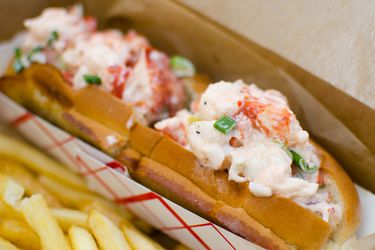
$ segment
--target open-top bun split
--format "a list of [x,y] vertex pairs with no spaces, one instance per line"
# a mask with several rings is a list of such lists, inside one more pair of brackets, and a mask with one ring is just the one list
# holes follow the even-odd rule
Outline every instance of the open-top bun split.
[[[159,122],[154,126],[170,138],[165,137],[153,146],[151,154],[146,156],[168,167],[189,179],[202,190],[214,198],[236,208],[242,208],[250,216],[290,244],[302,249],[318,249],[329,244],[339,244],[353,234],[358,223],[358,197],[348,176],[341,175],[343,171],[335,160],[325,151],[309,140],[307,132],[303,130],[281,94],[274,91],[263,91],[252,85],[246,85],[239,81],[235,83],[222,82],[210,85],[195,105],[191,114],[182,110],[174,117]],[[236,170],[234,178],[232,167]],[[242,178],[236,178],[238,174]]]
[[[180,57],[170,59],[163,53],[151,47],[145,38],[133,32],[124,35],[116,31],[96,31],[94,23],[85,21],[79,9],[47,9],[41,17],[26,21],[28,34],[22,48],[18,49],[6,76],[0,78],[0,90],[26,108],[97,147],[127,165],[131,175],[134,179],[171,200],[198,214],[267,249],[320,249],[338,246],[353,235],[357,227],[359,218],[359,208],[358,196],[350,179],[334,159],[323,149],[310,140],[307,132],[302,129],[283,95],[273,90],[264,91],[240,81],[234,83],[222,82],[212,84],[205,90],[207,79],[195,74],[191,63]],[[180,110],[187,99],[185,92],[190,92],[191,99],[190,110]]]

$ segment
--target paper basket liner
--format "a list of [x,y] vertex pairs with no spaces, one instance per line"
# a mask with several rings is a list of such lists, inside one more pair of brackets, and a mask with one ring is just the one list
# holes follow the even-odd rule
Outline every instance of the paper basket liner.
[[232,233],[170,201],[131,179],[125,166],[107,155],[39,117],[29,112],[24,108],[0,92],[0,119],[9,124],[20,132],[27,138],[46,152],[52,155],[85,178],[90,188],[95,191],[122,205],[144,220],[173,238],[182,242],[193,249],[263,249],[258,246]]

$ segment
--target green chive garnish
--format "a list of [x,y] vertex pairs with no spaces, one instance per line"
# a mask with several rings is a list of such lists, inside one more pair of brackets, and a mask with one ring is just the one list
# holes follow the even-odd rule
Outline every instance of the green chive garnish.
[[20,73],[25,67],[22,62],[21,60],[22,58],[22,50],[21,52],[20,48],[17,48],[14,50],[15,60],[12,66],[16,73]]
[[83,77],[87,84],[101,85],[100,84],[102,83],[101,78],[95,75],[83,75]]
[[293,156],[290,150],[284,145],[282,145],[282,149],[287,153],[289,157],[293,160]]
[[27,58],[30,62],[32,60],[32,56],[37,53],[42,51],[43,49],[43,47],[42,46],[38,46],[34,48],[29,52],[29,53],[27,57]]
[[53,43],[59,39],[59,35],[57,31],[52,31],[48,40],[47,45],[48,47],[52,47]]
[[195,75],[195,68],[192,62],[185,58],[181,56],[173,56],[170,61],[172,69],[172,70],[177,77],[191,77]]
[[226,116],[224,116],[222,117],[214,123],[214,127],[221,132],[225,134],[228,134],[236,125],[236,121],[231,118],[232,117]]
[[293,163],[299,168],[303,171],[306,172],[313,173],[317,171],[318,169],[318,167],[316,166],[309,166],[301,155],[296,152],[292,150],[290,150],[291,156],[292,154]]
[[15,48],[14,53],[16,59],[20,59],[22,55],[22,52],[20,48]]

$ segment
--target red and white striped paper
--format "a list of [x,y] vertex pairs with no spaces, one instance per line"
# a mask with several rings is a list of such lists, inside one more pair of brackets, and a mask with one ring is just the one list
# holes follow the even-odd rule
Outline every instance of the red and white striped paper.
[[31,113],[4,95],[0,92],[0,119],[10,124],[35,144],[64,163],[73,170],[84,176],[90,188],[124,206],[138,216],[165,233],[194,249],[263,249],[254,244],[200,217],[150,190],[146,187],[136,182],[129,177],[126,167],[110,157],[37,116]]

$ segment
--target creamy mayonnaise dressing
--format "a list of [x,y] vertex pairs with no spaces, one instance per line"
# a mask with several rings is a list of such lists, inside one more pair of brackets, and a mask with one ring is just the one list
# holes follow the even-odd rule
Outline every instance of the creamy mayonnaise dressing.
[[123,36],[120,32],[114,31],[107,31],[105,32],[98,32],[94,33],[89,36],[85,35],[78,35],[74,40],[74,45],[69,46],[62,52],[61,57],[63,64],[68,68],[77,69],[72,81],[74,89],[79,89],[87,86],[83,76],[88,74],[92,75],[96,75],[100,77],[103,83],[102,86],[106,91],[112,91],[112,83],[115,76],[107,69],[110,67],[116,65],[122,65],[130,55],[130,47],[123,41]]
[[136,65],[135,65],[133,70],[130,74],[127,81],[127,91],[123,93],[122,98],[123,100],[133,104],[137,107],[142,114],[146,114],[147,110],[151,108],[153,104],[153,100],[152,98],[153,94],[153,90],[149,87],[149,83],[152,82],[152,76],[148,70],[146,52],[144,48],[141,53],[140,58]]
[[[319,166],[319,160],[308,140],[308,133],[302,129],[293,113],[290,109],[285,98],[278,91],[262,91],[254,85],[249,86],[240,81],[234,83],[222,82],[211,84],[201,97],[197,111],[194,115],[200,120],[188,124],[184,121],[187,111],[181,111],[185,116],[179,116],[159,122],[154,127],[164,132],[168,127],[168,134],[174,134],[169,131],[180,131],[182,126],[187,131],[172,136],[178,138],[185,135],[190,149],[198,158],[203,166],[218,169],[228,168],[229,179],[238,182],[249,182],[250,190],[254,195],[267,197],[275,193],[287,197],[303,197],[313,195],[318,190],[318,184],[301,178],[292,177],[292,160],[285,148],[292,148],[297,151],[307,160],[308,164]],[[236,128],[226,134],[219,131],[214,127],[214,123],[224,115],[232,117],[237,123]],[[240,146],[231,146],[231,139],[240,142]],[[230,159],[231,165],[225,166],[225,159]]]
[[[206,166],[216,169],[220,167],[226,156],[232,160],[229,169],[229,179],[238,182],[249,182],[251,192],[256,195],[266,197],[276,193],[286,197],[310,196],[318,190],[318,184],[309,182],[292,176],[292,160],[282,145],[306,148],[308,134],[299,125],[294,115],[290,110],[284,97],[278,91],[262,91],[254,85],[245,85],[241,80],[234,83],[224,82],[210,85],[201,98],[197,116],[204,120],[209,120],[210,126],[201,126],[209,121],[197,121],[188,130],[188,139],[191,149]],[[223,115],[229,115],[237,121],[238,127],[226,135],[218,131],[212,124]],[[211,141],[215,141],[209,145],[219,147],[226,151],[223,155],[215,153],[215,150],[207,151],[207,142],[203,139],[197,139],[197,130],[201,134],[207,134]],[[242,146],[238,147],[231,147],[229,142],[232,137],[241,142]],[[309,164],[319,165],[318,158],[313,156],[308,157],[316,161]],[[208,162],[204,159],[215,159]],[[307,154],[314,154],[312,150]]]
[[[50,36],[53,31],[57,31],[62,38],[65,38],[62,40],[73,39],[77,36],[88,31],[89,31],[90,27],[83,19],[82,7],[75,7],[68,10],[63,8],[48,8],[43,11],[41,15],[37,17],[32,19],[28,19],[24,21],[24,25],[27,29],[28,33],[23,46],[28,49],[31,49],[37,46],[44,46],[48,40]],[[58,43],[54,45],[58,48],[63,47],[63,42]]]
[[[246,85],[241,81],[231,82],[221,82],[209,85],[199,100],[199,104],[195,105],[194,114],[190,113],[186,110],[180,111],[180,115],[156,123],[155,128],[170,136],[182,145],[193,152],[199,160],[202,166],[218,170],[223,170],[227,169],[230,180],[241,183],[247,182],[250,190],[255,196],[268,197],[274,194],[294,199],[309,209],[321,215],[324,220],[328,221],[333,212],[336,217],[340,217],[339,206],[328,202],[328,193],[318,193],[318,171],[314,173],[305,173],[292,167],[292,159],[287,149],[291,149],[300,154],[310,166],[319,166],[320,162],[313,146],[309,141],[309,134],[302,129],[294,114],[289,107],[286,99],[280,92],[273,90],[264,91],[253,85]],[[236,127],[226,134],[216,129],[213,124],[223,116],[228,116],[236,121]]]
[[337,227],[343,215],[343,211],[341,206],[334,200],[332,195],[324,189],[319,189],[315,195],[307,197],[299,197],[294,199],[297,203],[306,208],[320,215],[322,219],[328,222],[335,228]]
[[177,112],[175,116],[167,119],[165,119],[155,124],[155,128],[158,130],[163,131],[163,133],[167,134],[177,142],[181,145],[186,146],[187,146],[187,140],[186,129],[188,125],[188,120],[191,115],[192,114],[188,111],[184,109]]
[[[88,85],[84,77],[86,75],[93,75],[101,79],[100,88],[113,94],[127,103],[134,105],[140,116],[145,118],[149,122],[165,117],[168,112],[172,114],[183,106],[184,98],[183,85],[173,74],[170,68],[169,59],[165,54],[152,48],[146,39],[132,31],[125,35],[116,30],[96,31],[96,21],[91,17],[84,17],[82,8],[76,6],[70,9],[56,8],[48,8],[38,17],[26,20],[25,25],[28,31],[25,41],[22,47],[24,55],[41,45],[42,50],[32,55],[31,60],[35,62],[52,64],[61,70],[65,79],[69,81],[76,90],[83,88]],[[58,38],[47,46],[53,32],[58,33]],[[27,67],[30,63],[22,61]]]

